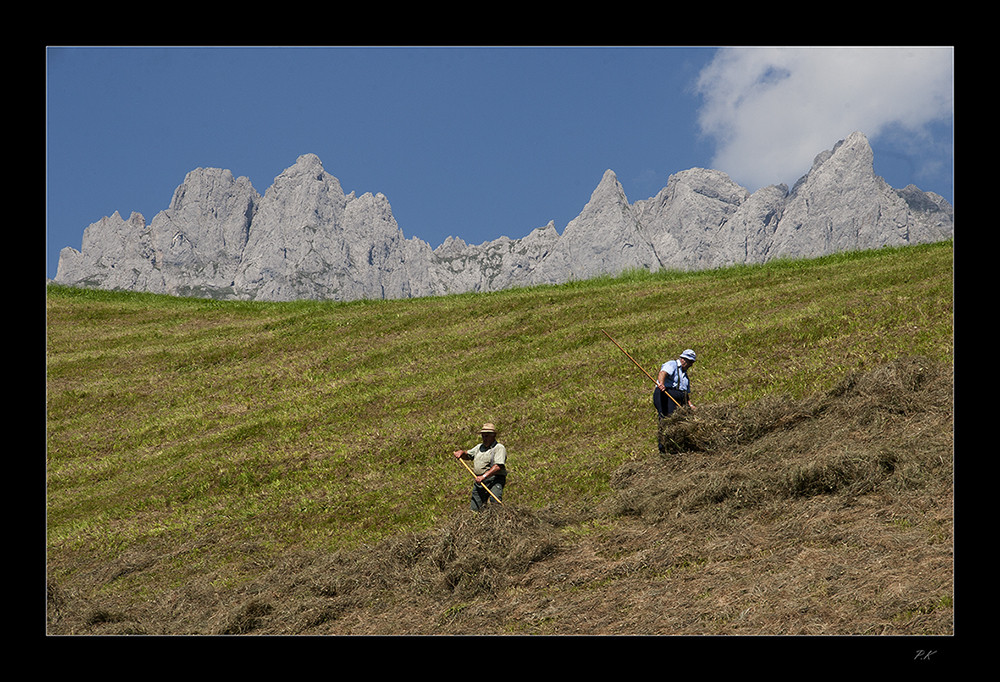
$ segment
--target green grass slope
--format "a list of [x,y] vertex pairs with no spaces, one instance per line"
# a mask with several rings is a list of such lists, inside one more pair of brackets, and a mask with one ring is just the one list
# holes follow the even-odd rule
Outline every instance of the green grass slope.
[[[953,244],[937,244],[693,273],[640,273],[562,285],[402,301],[261,303],[222,302],[49,287],[47,298],[47,630],[51,634],[432,634],[469,632],[575,634],[952,634]],[[471,477],[450,452],[473,445],[483,421],[496,422],[510,458],[504,504],[475,515],[467,511]],[[659,454],[651,382],[601,332],[609,333],[650,373],[688,346],[699,352],[692,376],[695,406],[664,424],[668,453]]]

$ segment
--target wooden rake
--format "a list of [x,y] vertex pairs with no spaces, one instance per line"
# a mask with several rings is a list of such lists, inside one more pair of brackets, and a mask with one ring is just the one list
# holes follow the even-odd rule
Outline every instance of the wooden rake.
[[[623,352],[653,383],[659,387],[655,379],[627,352],[604,330],[600,330]],[[667,391],[663,391],[677,406],[679,408],[681,407],[680,403]]]
[[[477,481],[490,495],[498,504],[503,504],[500,499],[496,497],[489,488],[489,487]],[[473,477],[475,479],[476,476],[471,468],[468,464],[464,459],[458,458],[459,460],[466,468]]]

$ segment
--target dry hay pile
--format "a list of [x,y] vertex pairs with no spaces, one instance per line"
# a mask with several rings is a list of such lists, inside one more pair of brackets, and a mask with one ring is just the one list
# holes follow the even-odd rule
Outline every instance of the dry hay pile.
[[876,491],[884,482],[895,489],[920,488],[928,479],[950,481],[952,467],[953,401],[953,369],[915,357],[849,375],[827,394],[796,400],[772,395],[748,406],[723,405],[680,411],[660,422],[659,439],[666,452],[655,470],[645,462],[630,462],[615,472],[615,485],[620,491],[617,512],[655,514],[671,510],[688,511],[707,504],[749,507],[777,498],[800,498],[823,494],[857,496]]
[[[216,588],[225,578],[216,574],[197,577],[155,603],[147,602],[140,611],[133,606],[114,605],[108,598],[97,604],[49,585],[50,634],[201,634],[230,635],[422,633],[438,629],[443,603],[460,612],[459,604],[479,599],[490,600],[519,580],[528,567],[554,552],[558,543],[551,517],[545,510],[535,511],[491,504],[478,514],[463,510],[433,532],[403,534],[355,550],[330,553],[294,551],[278,557],[254,559],[255,549],[247,548],[247,565],[258,576],[233,592]],[[135,561],[123,556],[122,566],[106,568],[117,574]],[[114,576],[94,577],[101,582],[114,582]]]
[[356,550],[330,554],[312,553],[289,558],[262,577],[258,584],[261,595],[249,596],[257,587],[248,588],[246,601],[227,612],[213,629],[219,633],[290,634],[374,634],[425,633],[439,630],[449,614],[441,611],[443,603],[455,605],[480,599],[489,601],[511,586],[535,562],[542,561],[558,547],[553,525],[543,519],[545,513],[492,504],[477,514],[467,511],[455,515],[439,529],[423,533],[408,533]]
[[[642,593],[650,608],[630,626],[632,632],[700,634],[953,634],[953,369],[917,357],[848,376],[827,394],[800,400],[769,398],[748,407],[720,406],[682,412],[662,422],[660,436],[668,452],[621,466],[611,479],[617,494],[607,502],[607,513],[633,519],[607,534],[607,555],[643,568],[652,583],[669,574],[661,594]],[[656,614],[657,597],[664,597]]]

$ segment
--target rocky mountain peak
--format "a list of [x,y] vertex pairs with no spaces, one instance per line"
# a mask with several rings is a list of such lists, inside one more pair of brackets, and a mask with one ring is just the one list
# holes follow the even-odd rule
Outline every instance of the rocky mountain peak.
[[452,236],[436,249],[417,238],[405,239],[384,194],[345,195],[338,179],[327,172],[317,154],[302,154],[261,196],[245,177],[235,178],[229,170],[209,168],[192,170],[175,192],[168,208],[157,214],[148,226],[139,213],[124,221],[117,213],[85,228],[81,251],[68,247],[61,252],[56,281],[65,284],[218,298],[259,300],[393,298],[491,290],[620,273],[628,269],[695,269],[764,262],[776,257],[810,257],[841,251],[936,241],[954,236],[954,210],[941,196],[911,186],[896,191],[873,172],[873,153],[866,137],[858,131],[816,156],[811,169],[789,190],[778,184],[751,193],[718,170],[694,168],[674,173],[656,196],[630,203],[614,171],[607,169],[579,214],[559,233],[552,221],[517,240],[503,237],[474,246]]

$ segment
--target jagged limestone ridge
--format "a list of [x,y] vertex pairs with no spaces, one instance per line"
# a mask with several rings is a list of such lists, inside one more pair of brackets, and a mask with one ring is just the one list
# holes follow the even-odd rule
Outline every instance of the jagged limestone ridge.
[[911,186],[896,190],[873,172],[873,153],[866,137],[858,131],[816,156],[812,168],[791,188],[774,184],[751,193],[718,170],[695,168],[673,174],[657,195],[631,204],[613,171],[607,170],[578,216],[559,234],[552,222],[516,240],[505,236],[473,246],[452,236],[435,249],[417,237],[405,238],[384,194],[345,194],[338,180],[326,171],[316,154],[303,155],[260,196],[246,177],[234,178],[230,171],[210,168],[191,171],[175,192],[169,208],[156,215],[149,225],[135,212],[125,221],[116,213],[85,229],[81,250],[63,248],[55,282],[72,285],[220,298],[261,300],[399,298],[502,289],[515,286],[558,283],[639,268],[692,270],[763,262],[780,257],[813,257],[836,252],[939,241],[954,235],[953,208],[941,196]]

